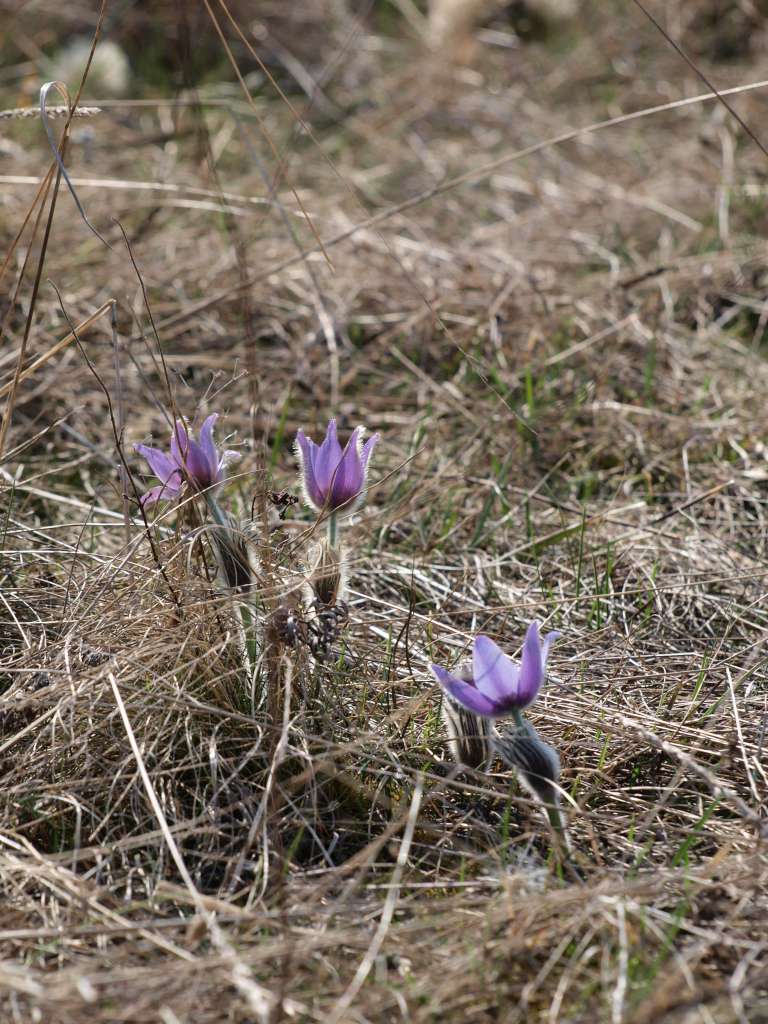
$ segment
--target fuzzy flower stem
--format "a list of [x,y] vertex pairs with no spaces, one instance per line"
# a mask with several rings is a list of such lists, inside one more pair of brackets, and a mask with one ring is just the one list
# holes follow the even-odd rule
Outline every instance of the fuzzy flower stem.
[[495,733],[492,740],[493,749],[498,753],[505,765],[516,770],[520,783],[535,799],[546,816],[553,835],[555,853],[570,875],[580,879],[579,871],[571,860],[571,845],[567,824],[567,818],[561,807],[559,792],[560,761],[556,751],[540,739],[534,727],[526,720],[520,708],[510,711],[515,723],[515,729]]
[[[568,842],[566,826],[561,810],[556,798],[551,802],[539,797],[543,808],[546,814],[550,824],[560,840],[565,843],[566,851]],[[519,708],[513,708],[512,715],[516,726],[522,733],[527,734],[528,730],[528,726],[523,714]]]
[[249,686],[252,685],[258,663],[258,642],[256,632],[256,617],[252,608],[247,602],[239,602],[238,609],[242,623],[244,633]]
[[547,802],[543,804],[545,810],[550,824],[560,840],[564,842],[565,849],[568,850],[568,840],[566,826],[560,808],[557,804]]
[[218,527],[225,529],[230,529],[231,527],[224,513],[213,494],[209,492],[205,492],[205,499],[212,518]]
[[328,532],[328,543],[332,549],[336,550],[338,545],[338,520],[336,511],[332,511],[329,515],[327,528]]
[[[249,684],[252,682],[258,661],[258,644],[256,632],[256,616],[250,603],[246,600],[237,602],[236,607],[240,617],[245,639],[245,648],[249,678]],[[208,509],[218,529],[230,531],[232,526],[212,492],[206,491],[204,495]]]

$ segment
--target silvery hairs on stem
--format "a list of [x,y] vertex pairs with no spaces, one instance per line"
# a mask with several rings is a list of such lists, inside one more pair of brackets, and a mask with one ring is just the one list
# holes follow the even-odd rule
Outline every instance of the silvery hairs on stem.
[[545,805],[559,806],[559,792],[560,760],[556,749],[542,740],[531,723],[521,717],[521,724],[501,732],[496,731],[492,739],[492,747],[507,767],[515,769],[524,788]]
[[521,785],[539,804],[550,825],[569,853],[571,848],[565,816],[561,806],[559,781],[560,761],[557,751],[539,737],[534,727],[520,715],[517,726],[499,731],[491,720],[472,713],[444,693],[442,716],[448,735],[448,745],[456,764],[476,770],[487,770],[495,756],[499,757],[506,767],[514,769]]
[[514,769],[522,786],[539,803],[557,839],[561,841],[568,855],[572,852],[570,837],[568,833],[566,816],[562,809],[559,784],[560,770],[560,758],[555,748],[543,741],[530,723],[520,715],[516,720],[516,727],[495,733],[492,742],[493,748],[507,767]]
[[227,589],[247,595],[254,590],[257,580],[257,572],[254,564],[252,536],[254,524],[242,523],[229,513],[221,509],[215,498],[206,496],[206,501],[214,521],[206,530],[217,564],[221,581]]
[[313,600],[321,607],[329,607],[344,599],[346,572],[341,546],[337,540],[337,547],[332,547],[328,540],[322,539],[311,554],[312,566],[309,578],[309,583]]
[[[457,764],[477,770],[487,765],[493,754],[491,743],[493,728],[491,721],[472,712],[457,701],[444,691],[441,711],[442,717],[448,736],[448,747]],[[471,677],[471,665],[465,664],[458,667],[457,674],[462,680]]]

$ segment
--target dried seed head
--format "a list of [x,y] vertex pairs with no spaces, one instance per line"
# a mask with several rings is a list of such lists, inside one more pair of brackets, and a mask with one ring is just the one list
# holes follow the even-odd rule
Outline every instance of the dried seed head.
[[309,643],[310,649],[319,662],[327,661],[333,653],[334,648],[349,620],[349,610],[345,601],[339,600],[333,605],[323,605],[318,601],[314,602],[313,607],[314,617],[309,620],[310,638]]
[[279,639],[287,646],[292,647],[309,642],[309,632],[307,624],[299,609],[285,605],[281,605],[272,613],[271,623]]
[[279,519],[284,520],[288,509],[299,502],[299,498],[285,489],[280,491],[268,491],[267,496],[271,504],[278,510]]

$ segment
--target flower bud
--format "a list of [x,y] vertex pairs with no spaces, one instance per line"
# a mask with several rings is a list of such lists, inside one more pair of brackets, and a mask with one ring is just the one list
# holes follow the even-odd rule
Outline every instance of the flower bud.
[[515,769],[524,787],[547,806],[557,807],[559,803],[559,790],[560,760],[556,750],[550,745],[541,740],[533,726],[525,720],[523,728],[508,730],[494,738],[493,745],[501,759],[507,766]]
[[[489,761],[491,754],[491,740],[492,726],[489,720],[473,713],[445,693],[442,705],[442,718],[449,736],[448,745],[454,759],[457,763],[473,769],[479,769]],[[459,668],[458,675],[461,679],[471,674],[471,666],[467,665]]]
[[319,604],[327,607],[335,605],[342,597],[344,586],[344,567],[339,551],[334,548],[324,539],[318,546],[310,579],[310,583],[314,596]]
[[229,589],[248,593],[256,583],[256,575],[253,568],[249,548],[249,529],[239,524],[235,518],[228,513],[224,513],[225,525],[217,523],[209,526],[208,533],[222,580]]

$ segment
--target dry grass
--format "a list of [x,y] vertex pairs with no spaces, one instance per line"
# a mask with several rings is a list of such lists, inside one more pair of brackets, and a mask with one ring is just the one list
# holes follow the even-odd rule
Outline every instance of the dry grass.
[[[8,1022],[503,1021],[720,1024],[768,1020],[764,737],[768,711],[765,645],[767,434],[766,157],[714,99],[634,119],[519,158],[517,152],[577,128],[707,91],[636,8],[584,4],[580,21],[547,40],[518,45],[501,13],[483,27],[473,65],[450,67],[425,51],[411,5],[376,5],[366,18],[316,0],[297,18],[283,5],[230,8],[289,99],[277,95],[218,4],[211,7],[253,95],[242,92],[204,4],[117,13],[105,27],[143,71],[128,100],[82,94],[101,114],[73,123],[66,164],[81,203],[110,250],[84,224],[62,182],[36,296],[32,298],[48,207],[31,242],[36,187],[52,161],[39,122],[5,119],[0,147],[0,243],[11,257],[0,285],[2,399],[12,411],[0,474],[1,590],[0,1005]],[[273,489],[297,489],[291,438],[299,425],[316,435],[330,414],[382,431],[366,507],[346,525],[351,616],[337,660],[318,666],[290,646],[279,652],[290,699],[277,721],[244,675],[233,604],[214,584],[192,513],[169,510],[147,532],[123,492],[110,415],[124,431],[123,451],[142,488],[132,443],[166,437],[169,402],[191,418],[205,409],[226,412],[218,431],[244,452],[225,502],[246,521],[264,497],[257,470],[263,452]],[[451,765],[428,661],[456,659],[480,629],[513,652],[533,616],[564,632],[531,720],[561,755],[579,881],[558,864],[540,816],[508,773],[461,772]],[[664,23],[721,91],[767,79],[761,19],[734,4],[722,21],[753,44],[726,55],[706,2]],[[45,73],[40,50],[94,25],[44,5],[50,25],[22,9],[9,17],[0,108],[27,106]],[[294,506],[284,522],[270,514],[269,557],[280,570],[300,549],[311,515]],[[729,100],[759,135],[768,94],[757,88]],[[103,315],[51,355],[51,348],[104,305]]]

